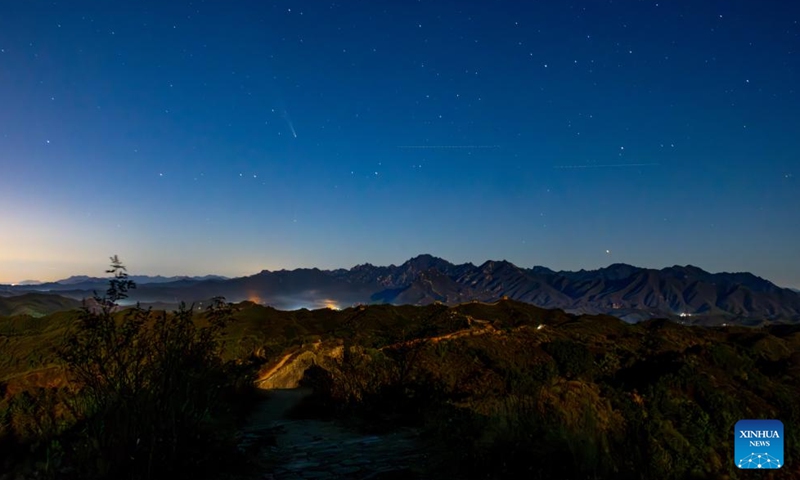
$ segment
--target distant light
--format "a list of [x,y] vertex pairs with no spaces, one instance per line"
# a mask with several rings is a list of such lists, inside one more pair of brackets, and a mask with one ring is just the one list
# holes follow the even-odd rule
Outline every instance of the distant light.
[[325,308],[333,310],[340,310],[340,308],[338,304],[334,300],[326,299],[324,303]]
[[546,326],[543,324],[541,324],[537,326],[537,330],[541,330]]

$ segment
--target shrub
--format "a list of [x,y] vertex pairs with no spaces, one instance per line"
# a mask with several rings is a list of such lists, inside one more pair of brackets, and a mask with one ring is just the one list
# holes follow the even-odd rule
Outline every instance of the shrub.
[[135,288],[117,257],[113,257],[109,273],[114,274],[104,298],[95,294],[93,306],[84,306],[77,324],[58,353],[67,366],[70,377],[80,390],[68,403],[79,421],[73,432],[71,459],[80,476],[86,478],[155,478],[172,471],[184,473],[213,458],[197,453],[216,451],[215,444],[227,439],[211,433],[214,416],[224,413],[226,407],[224,393],[232,389],[241,375],[241,371],[229,376],[234,370],[234,365],[221,360],[220,336],[230,315],[230,306],[217,298],[200,321],[195,320],[192,308],[183,304],[172,314],[154,312],[136,307],[120,313],[117,302],[127,297],[128,290]]
[[585,345],[573,341],[561,340],[557,340],[543,345],[543,349],[554,358],[559,368],[561,375],[571,379],[589,373],[593,366],[593,357]]

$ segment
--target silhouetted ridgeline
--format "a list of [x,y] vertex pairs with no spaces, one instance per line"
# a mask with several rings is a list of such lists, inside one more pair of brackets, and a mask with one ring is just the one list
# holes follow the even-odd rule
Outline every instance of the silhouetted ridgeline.
[[[542,267],[522,268],[505,261],[490,261],[478,266],[469,263],[456,265],[429,255],[420,255],[398,266],[375,266],[366,264],[347,269],[331,270],[307,269],[266,271],[247,277],[228,279],[213,277],[145,278],[129,300],[175,307],[180,300],[199,302],[220,295],[234,302],[249,300],[283,309],[318,308],[330,305],[341,307],[375,303],[425,305],[437,302],[453,305],[473,300],[491,302],[506,297],[545,308],[558,308],[573,313],[608,314],[633,322],[650,318],[672,318],[691,323],[700,315],[703,321],[718,324],[735,322],[756,323],[765,320],[800,321],[800,294],[748,273],[709,273],[692,266],[676,266],[659,270],[646,269],[618,263],[595,271],[558,272]],[[6,293],[47,289],[79,300],[102,286],[102,279],[74,278],[64,282],[30,286],[5,287]]]

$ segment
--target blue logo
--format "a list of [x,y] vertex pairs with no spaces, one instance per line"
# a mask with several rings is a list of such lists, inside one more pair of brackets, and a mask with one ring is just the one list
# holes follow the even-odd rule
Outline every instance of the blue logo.
[[784,457],[784,427],[782,422],[778,420],[739,420],[735,426],[735,449],[734,453],[736,464],[740,469],[777,469],[783,467]]

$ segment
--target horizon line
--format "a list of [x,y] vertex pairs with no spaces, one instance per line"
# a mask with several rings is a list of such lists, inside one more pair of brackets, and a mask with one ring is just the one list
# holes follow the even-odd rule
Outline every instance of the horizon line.
[[[192,278],[213,276],[221,277],[225,280],[240,278],[256,275],[265,272],[273,272],[316,269],[321,271],[350,270],[356,267],[367,265],[378,267],[398,267],[411,260],[426,255],[446,262],[456,266],[469,264],[477,267],[488,262],[506,262],[523,269],[532,269],[538,267],[545,268],[555,273],[563,273],[592,272],[605,269],[615,265],[622,265],[644,270],[654,270],[658,271],[675,267],[694,267],[710,274],[735,274],[746,273],[768,281],[782,288],[800,290],[800,285],[782,286],[767,278],[746,270],[733,271],[727,270],[712,272],[701,267],[690,263],[682,265],[675,263],[661,267],[649,267],[620,262],[614,262],[596,268],[556,269],[542,265],[521,266],[511,261],[504,259],[487,259],[479,263],[474,263],[470,261],[455,263],[438,256],[429,254],[418,254],[398,264],[392,263],[383,265],[364,262],[347,267],[322,268],[317,266],[298,266],[291,268],[284,267],[271,269],[265,268],[249,273],[225,275],[216,273],[192,274],[180,274],[168,275],[161,273],[152,274],[139,272],[129,273],[129,276],[160,277],[165,278]],[[24,286],[23,282],[56,283],[74,277],[85,277],[93,279],[105,279],[110,277],[85,274],[73,274],[68,276],[51,280],[38,280],[28,279],[17,282],[6,282],[0,281],[0,285],[9,286]],[[34,283],[27,286],[35,286]]]

